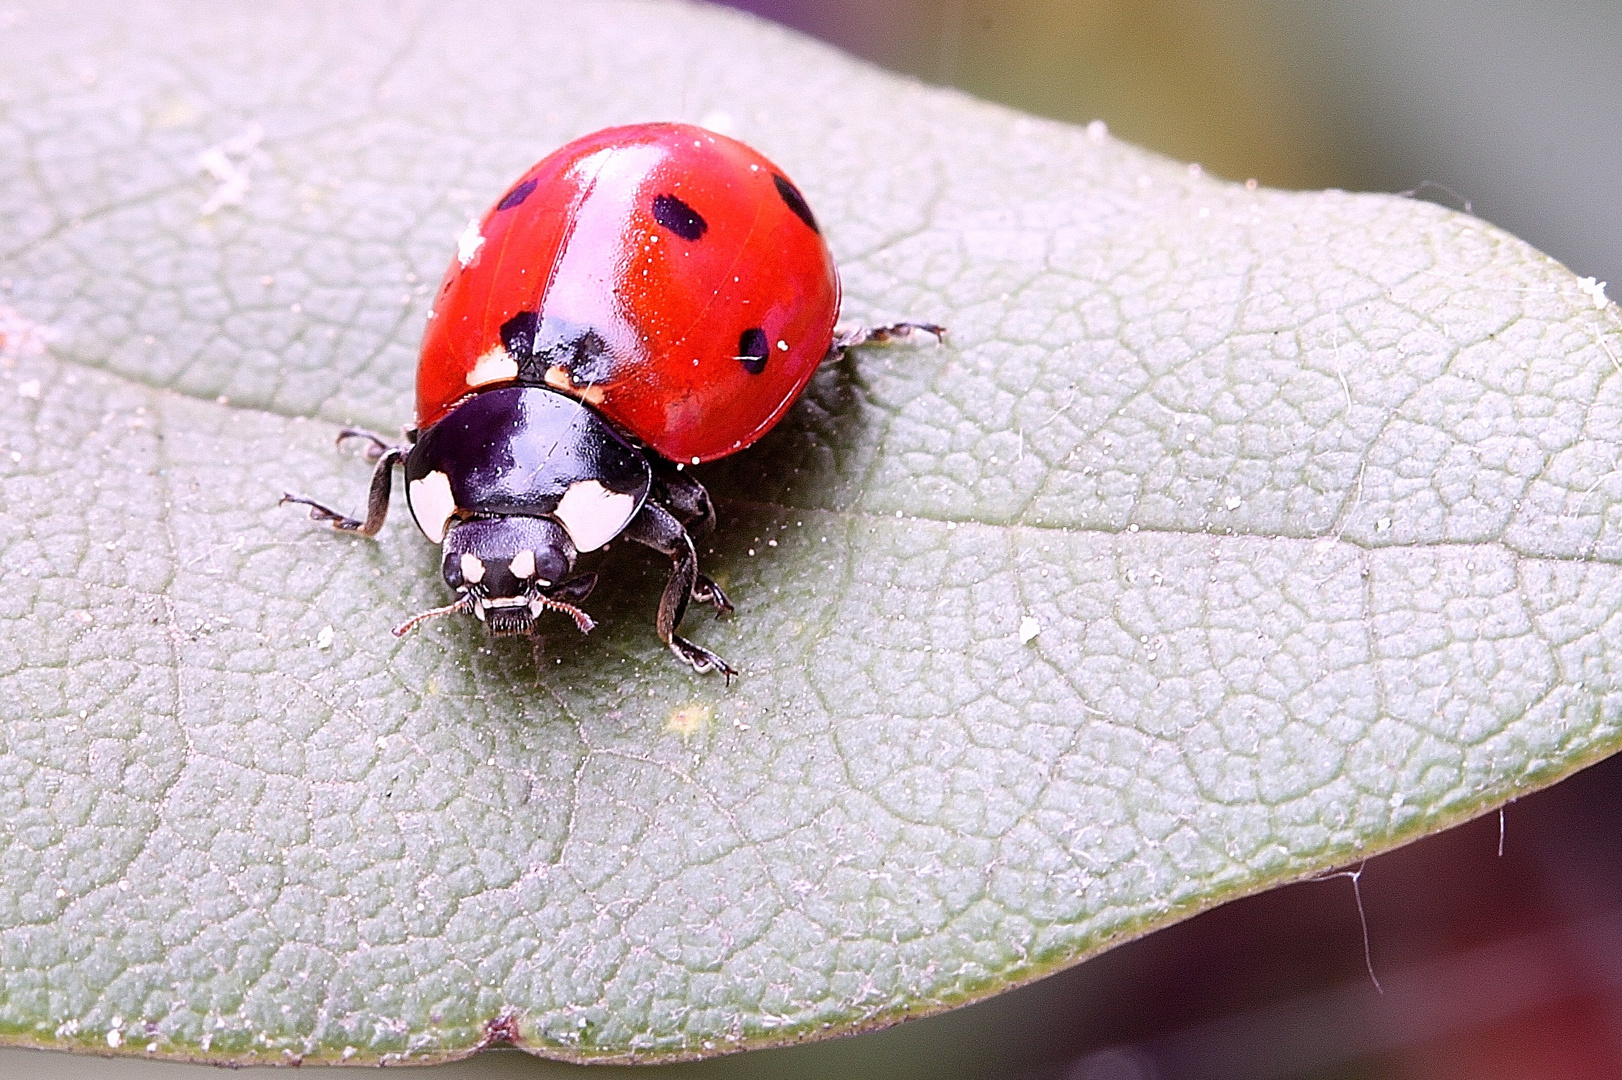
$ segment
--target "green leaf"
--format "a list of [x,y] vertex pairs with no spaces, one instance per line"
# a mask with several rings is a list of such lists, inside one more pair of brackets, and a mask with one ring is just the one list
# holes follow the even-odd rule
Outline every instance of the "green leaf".
[[[105,3],[31,4],[0,42],[0,1030],[15,1043],[224,1061],[441,1059],[473,1051],[505,1017],[525,1049],[558,1058],[656,1061],[849,1032],[974,1001],[1221,902],[1364,857],[1477,814],[1611,752],[1619,739],[1622,345],[1617,309],[1555,263],[1478,219],[1395,197],[1247,190],[1112,140],[894,79],[743,16],[679,5],[503,3],[466,11],[372,3],[298,8],[194,3],[140,9]],[[613,546],[587,639],[561,621],[535,643],[487,642],[470,620],[442,620],[399,642],[388,627],[444,599],[433,551],[399,513],[375,543],[331,533],[275,502],[284,487],[359,507],[368,466],[330,447],[339,423],[393,428],[410,417],[414,341],[458,231],[512,176],[569,136],[654,117],[725,126],[782,163],[812,200],[842,263],[850,319],[946,322],[950,344],[868,349],[822,372],[789,419],[756,449],[702,472],[725,518],[705,565],[739,603],[736,618],[687,626],[744,672],[732,687],[681,670],[653,635],[659,560]]]

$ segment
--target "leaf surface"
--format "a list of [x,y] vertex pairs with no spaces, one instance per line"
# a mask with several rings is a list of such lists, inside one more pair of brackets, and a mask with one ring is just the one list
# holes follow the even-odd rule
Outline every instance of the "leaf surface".
[[[1223,901],[1346,863],[1475,815],[1612,752],[1622,721],[1618,312],[1549,258],[1474,218],[1397,197],[1248,190],[1087,131],[1032,119],[879,73],[774,28],[728,13],[674,4],[33,5],[0,40],[0,1031],[17,1043],[217,1060],[430,1060],[465,1055],[498,1031],[555,1058],[655,1061],[850,1032],[976,1000]],[[755,449],[699,473],[721,502],[724,525],[703,562],[739,604],[735,619],[686,626],[744,672],[732,687],[681,670],[652,633],[659,560],[613,545],[586,639],[561,620],[536,642],[487,642],[470,620],[443,620],[397,642],[388,627],[445,599],[434,552],[398,509],[377,543],[335,534],[274,503],[285,487],[358,508],[368,466],[330,447],[339,424],[392,430],[409,418],[415,340],[461,228],[532,161],[569,138],[612,123],[699,119],[759,146],[806,191],[842,263],[848,319],[927,318],[950,325],[949,345],[866,349],[823,371],[785,423]]]

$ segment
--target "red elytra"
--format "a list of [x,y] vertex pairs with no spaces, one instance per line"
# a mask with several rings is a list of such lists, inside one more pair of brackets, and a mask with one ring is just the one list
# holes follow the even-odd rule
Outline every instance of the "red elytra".
[[714,460],[746,447],[764,435],[793,404],[830,348],[841,293],[835,265],[804,198],[779,168],[743,143],[692,125],[657,123],[606,129],[567,144],[532,167],[463,238],[438,293],[425,331],[417,379],[417,426],[425,430],[474,392],[503,384],[548,385],[585,400],[613,423],[668,459],[683,463]]

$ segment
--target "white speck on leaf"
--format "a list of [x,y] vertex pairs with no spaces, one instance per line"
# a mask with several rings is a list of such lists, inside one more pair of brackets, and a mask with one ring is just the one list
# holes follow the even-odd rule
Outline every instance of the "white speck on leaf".
[[1578,278],[1578,286],[1587,294],[1596,309],[1603,309],[1608,305],[1609,299],[1606,293],[1607,282],[1598,281],[1593,277]]
[[60,337],[60,333],[54,329],[26,318],[11,307],[0,305],[0,360],[11,360],[24,355],[35,355],[43,352],[47,344]]
[[333,642],[334,636],[334,628],[330,625],[326,625],[321,628],[316,637],[315,642],[318,649],[325,650],[330,648]]
[[18,384],[17,392],[21,397],[34,400],[40,399],[42,391],[41,381],[37,379],[31,379]]
[[1027,644],[1039,635],[1041,629],[1037,619],[1030,615],[1026,615],[1021,618],[1018,633],[1020,644]]
[[237,136],[202,151],[197,158],[198,166],[219,182],[218,186],[201,207],[200,214],[204,216],[212,215],[224,206],[241,204],[249,187],[249,167],[246,159],[257,147],[264,135],[264,128],[259,123],[253,123]]

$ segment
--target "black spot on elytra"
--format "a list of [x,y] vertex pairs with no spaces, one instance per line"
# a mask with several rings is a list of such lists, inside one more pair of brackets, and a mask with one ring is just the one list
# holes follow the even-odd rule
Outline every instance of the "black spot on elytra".
[[773,180],[779,194],[790,210],[815,232],[820,234],[820,230],[809,206],[800,192],[791,182],[781,175],[773,174]]
[[501,325],[500,334],[506,352],[518,365],[517,381],[521,384],[545,385],[549,369],[559,368],[566,372],[575,388],[606,382],[612,377],[615,360],[604,337],[594,328],[551,316],[539,318],[537,312],[523,310]]
[[521,205],[535,189],[539,179],[533,178],[518,185],[505,195],[497,205],[496,210],[502,211]]
[[534,311],[521,311],[501,325],[500,334],[504,347],[509,356],[520,361],[532,355],[538,313]]
[[547,320],[538,334],[534,364],[542,375],[547,368],[559,367],[567,371],[572,385],[578,388],[609,381],[613,372],[613,358],[603,337],[594,328],[552,327],[552,320]]
[[765,368],[769,352],[769,346],[767,336],[761,328],[749,328],[740,335],[737,357],[750,374],[760,374]]
[[707,222],[685,202],[671,194],[662,194],[655,197],[652,206],[653,216],[660,225],[686,240],[693,241],[700,239],[707,230]]

